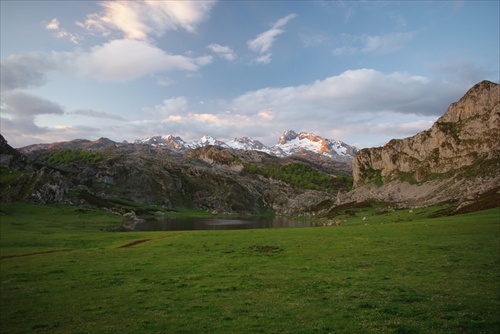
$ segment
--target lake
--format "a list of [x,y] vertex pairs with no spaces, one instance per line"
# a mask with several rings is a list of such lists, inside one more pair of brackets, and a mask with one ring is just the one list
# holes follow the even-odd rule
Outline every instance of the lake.
[[168,231],[191,230],[224,230],[247,229],[274,228],[291,228],[310,227],[323,226],[316,222],[294,220],[290,218],[282,217],[249,217],[227,218],[181,217],[169,218],[171,217],[152,220],[148,220],[140,222],[128,223],[124,228],[129,231]]

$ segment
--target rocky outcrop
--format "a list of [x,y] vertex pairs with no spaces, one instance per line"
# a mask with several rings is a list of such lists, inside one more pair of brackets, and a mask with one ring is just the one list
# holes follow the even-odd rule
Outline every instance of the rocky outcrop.
[[68,191],[68,185],[63,176],[58,172],[47,168],[43,168],[36,170],[30,163],[28,158],[10,146],[1,134],[0,137],[0,166],[2,175],[2,179],[0,185],[0,202],[23,201],[39,204],[45,204],[63,201]]
[[29,164],[28,163],[28,159],[23,155],[19,152],[10,146],[5,138],[0,134],[0,168],[7,168],[13,170],[18,170],[28,168]]
[[364,200],[368,198],[374,198],[382,200],[424,204],[429,204],[472,197],[497,185],[499,181],[500,129],[500,88],[498,84],[486,80],[475,85],[457,102],[451,104],[445,114],[435,122],[431,128],[412,137],[400,140],[393,140],[382,147],[359,150],[354,157],[353,164],[354,190],[349,194],[344,196],[344,200]]
[[[39,204],[54,203],[71,203],[79,205],[95,205],[112,209],[115,201],[126,200],[145,204],[161,206],[168,209],[192,208],[215,213],[248,213],[253,214],[271,211],[283,215],[316,214],[325,209],[325,203],[333,203],[335,195],[327,192],[301,189],[284,182],[244,172],[244,164],[249,163],[265,166],[276,166],[291,162],[257,151],[236,150],[217,146],[206,146],[191,150],[183,156],[171,155],[164,150],[158,151],[150,147],[129,151],[129,145],[106,145],[100,146],[93,142],[84,141],[33,147],[28,154],[38,168],[36,171],[25,171],[15,175],[0,191],[1,201],[21,200]],[[340,163],[330,160],[328,165],[326,160],[323,164],[315,163],[310,166],[329,175]],[[76,151],[82,152],[82,144],[89,147],[84,152],[92,152],[91,159],[84,159],[90,155],[67,153]]]
[[57,171],[51,170],[47,168],[43,168],[37,171],[27,171],[22,174],[16,179],[3,185],[0,194],[0,202],[23,201],[36,204],[60,203],[65,201],[69,188],[69,184],[62,174]]

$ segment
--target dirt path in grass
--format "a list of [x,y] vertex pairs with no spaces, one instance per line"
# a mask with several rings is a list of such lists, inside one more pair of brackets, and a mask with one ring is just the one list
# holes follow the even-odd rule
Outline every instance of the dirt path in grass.
[[151,240],[153,239],[143,239],[141,240],[137,240],[126,244],[118,247],[119,248],[125,248],[134,246]]
[[[59,250],[50,250],[35,252],[26,253],[22,254],[8,255],[0,256],[0,260],[12,258],[31,256],[38,255],[54,253],[63,252],[68,252],[74,250],[72,249],[63,249]],[[123,248],[132,247],[149,241],[161,239],[171,237],[175,235],[166,235],[160,237],[148,239],[142,239],[133,241],[118,247],[116,248]]]
[[[135,246],[149,241],[161,239],[171,237],[175,235],[166,235],[160,237],[149,239],[142,239],[133,241],[118,247],[116,248],[125,248]],[[178,233],[177,235],[179,235]]]
[[51,250],[35,252],[20,254],[10,255],[0,256],[0,260],[11,258],[23,257],[28,256],[38,255],[45,254],[63,252],[68,252],[73,250],[71,249],[64,249],[60,250]]

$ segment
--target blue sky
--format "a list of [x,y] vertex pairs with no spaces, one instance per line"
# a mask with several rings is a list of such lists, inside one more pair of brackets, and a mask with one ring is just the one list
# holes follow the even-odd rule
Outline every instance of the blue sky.
[[1,133],[13,147],[81,138],[92,139],[106,137],[116,141],[129,141],[155,135],[178,135],[188,142],[207,134],[223,141],[247,135],[272,147],[284,130],[307,131],[329,138],[338,139],[360,148],[382,145],[392,138],[404,138],[426,129],[473,85],[483,79],[499,82],[500,36],[499,1],[140,1],[5,1],[1,0]]

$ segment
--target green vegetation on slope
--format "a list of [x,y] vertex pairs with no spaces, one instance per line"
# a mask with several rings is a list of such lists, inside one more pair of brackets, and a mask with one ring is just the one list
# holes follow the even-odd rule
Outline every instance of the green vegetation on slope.
[[336,192],[340,189],[351,189],[352,185],[352,177],[340,173],[337,175],[331,175],[320,172],[305,164],[294,162],[286,165],[272,166],[274,165],[263,166],[251,163],[244,163],[244,172],[251,174],[258,174],[268,178],[272,178],[286,182],[296,187],[304,189],[328,191],[329,192]]
[[0,168],[0,186],[5,187],[6,187],[14,181],[15,181],[22,175],[27,173],[23,171],[13,170],[5,168]]
[[68,149],[63,149],[51,152],[48,162],[52,164],[65,163],[69,163],[79,161],[86,163],[95,163],[101,161],[104,157],[103,153],[90,151],[79,149],[74,150]]
[[269,229],[236,231],[207,231],[104,233],[101,229],[120,223],[120,217],[92,210],[61,206],[34,206],[22,204],[2,205],[0,244],[1,248],[0,277],[1,281],[0,328],[1,333],[47,332],[54,333],[250,333],[497,333],[500,328],[500,292],[498,286],[500,267],[499,208],[474,214],[430,219],[425,218],[439,208],[404,211],[355,211],[343,226],[326,228]]

